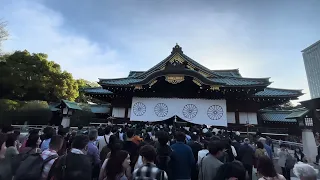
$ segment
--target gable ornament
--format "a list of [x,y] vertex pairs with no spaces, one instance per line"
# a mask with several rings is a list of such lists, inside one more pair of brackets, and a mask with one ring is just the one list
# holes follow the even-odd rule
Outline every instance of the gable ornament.
[[167,75],[165,78],[166,81],[172,84],[177,84],[182,82],[183,80],[184,82],[184,75]]

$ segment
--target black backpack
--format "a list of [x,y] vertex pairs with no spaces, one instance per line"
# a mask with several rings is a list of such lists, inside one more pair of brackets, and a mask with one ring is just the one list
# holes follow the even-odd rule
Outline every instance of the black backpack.
[[289,154],[288,153],[286,157],[285,168],[288,169],[293,169],[294,166],[296,162],[296,159],[294,158]]
[[16,171],[20,165],[22,161],[24,161],[31,153],[33,149],[29,150],[25,152],[19,154],[14,157],[13,157],[11,165],[11,167],[13,175],[15,175]]
[[[167,173],[168,177],[171,177],[173,173],[172,170],[173,172],[172,166],[172,162],[174,158],[173,154],[174,152],[171,148],[171,152],[168,154],[164,155],[160,155],[158,154],[156,157],[156,166],[161,170],[165,171]],[[158,153],[160,152],[156,152]]]
[[59,156],[57,155],[52,155],[47,158],[44,161],[42,158],[40,154],[38,153],[34,154],[29,154],[21,163],[16,171],[14,178],[14,180],[37,180],[41,179],[41,176],[43,171],[44,165],[53,159],[57,158]]

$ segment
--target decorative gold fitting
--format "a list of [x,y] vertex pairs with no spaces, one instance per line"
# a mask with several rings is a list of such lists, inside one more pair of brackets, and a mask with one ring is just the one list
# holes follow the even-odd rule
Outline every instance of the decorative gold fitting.
[[149,87],[151,87],[158,81],[156,80],[152,81],[149,85]]
[[141,85],[136,85],[134,89],[141,90],[139,89],[143,89]]
[[182,82],[183,80],[184,82],[184,76],[182,75],[167,75],[165,80],[170,83],[173,84],[177,84]]
[[211,88],[209,89],[214,90],[220,90],[220,86],[214,85],[213,85],[209,87]]
[[196,78],[195,79],[194,77],[193,82],[199,86],[202,86],[202,84],[200,80]]
[[174,63],[172,62],[177,61],[182,64],[185,60],[179,55],[177,54],[173,56],[169,61],[170,63]]
[[209,75],[201,71],[198,72],[205,77],[208,77]]
[[188,64],[187,67],[188,69],[193,70],[194,70],[194,68]]

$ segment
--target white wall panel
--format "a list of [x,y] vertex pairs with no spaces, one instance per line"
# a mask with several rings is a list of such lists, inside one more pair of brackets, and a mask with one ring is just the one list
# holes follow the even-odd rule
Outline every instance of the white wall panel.
[[125,116],[125,108],[117,107],[113,107],[112,114],[113,117],[122,118],[126,117]]
[[253,112],[248,112],[248,118],[249,124],[254,124],[254,125],[258,124],[257,117],[257,113]]
[[235,116],[235,112],[227,112],[227,122],[230,123],[236,123]]
[[248,124],[246,123],[253,124],[258,124],[257,121],[257,113],[253,112],[239,112],[239,120],[240,124]]

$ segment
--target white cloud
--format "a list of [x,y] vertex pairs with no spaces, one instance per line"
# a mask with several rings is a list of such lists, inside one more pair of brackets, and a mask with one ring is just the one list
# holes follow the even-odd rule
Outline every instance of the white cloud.
[[[34,1],[19,0],[11,3],[0,11],[0,15],[9,21],[9,26],[12,37],[4,46],[8,51],[26,49],[32,52],[43,52],[48,54],[50,59],[60,64],[63,69],[72,73],[75,78],[82,78],[95,81],[99,78],[109,78],[126,76],[129,70],[146,70],[166,57],[176,42],[180,44],[187,55],[211,69],[225,69],[238,68],[245,77],[271,77],[272,87],[283,88],[304,89],[305,94],[309,92],[303,66],[290,67],[302,58],[299,54],[295,56],[297,61],[291,62],[276,62],[287,58],[285,53],[268,51],[264,49],[259,49],[255,47],[257,39],[251,37],[253,25],[247,22],[245,17],[233,12],[221,12],[201,8],[197,10],[192,7],[176,11],[176,5],[167,10],[167,6],[153,13],[154,9],[145,7],[138,9],[140,4],[136,5],[130,13],[126,7],[124,12],[117,12],[134,21],[130,26],[110,27],[108,33],[117,38],[117,43],[121,44],[129,53],[119,55],[119,51],[108,46],[102,46],[83,35],[76,34],[69,30],[64,29],[65,21],[62,15]],[[102,24],[100,29],[106,28],[103,20],[91,19],[95,22],[83,22],[87,25]],[[302,100],[309,99],[309,94],[302,96]]]
[[56,12],[53,11],[36,2],[16,1],[5,8],[5,12],[2,14],[11,14],[8,18],[11,37],[4,45],[5,50],[10,51],[26,49],[31,52],[42,52],[48,54],[50,60],[53,60],[61,65],[62,69],[72,73],[75,78],[83,78],[93,81],[97,81],[99,77],[117,77],[126,75],[128,72],[124,68],[123,62],[121,62],[116,50],[114,50],[109,47],[102,47],[83,36],[68,32],[63,31],[64,20],[62,16]]

